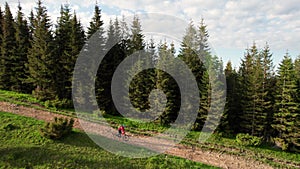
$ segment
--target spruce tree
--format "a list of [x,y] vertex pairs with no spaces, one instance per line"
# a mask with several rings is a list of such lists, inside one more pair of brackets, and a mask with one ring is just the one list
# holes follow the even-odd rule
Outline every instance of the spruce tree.
[[144,41],[144,34],[143,36],[141,26],[140,19],[135,15],[132,22],[130,35],[128,45],[129,49],[128,53],[129,55],[132,54],[137,51],[144,50],[145,46]]
[[295,77],[295,71],[293,62],[288,53],[287,52],[279,66],[278,73],[278,80],[277,84],[278,90],[277,94],[276,101],[277,110],[274,115],[274,122],[272,126],[278,133],[278,137],[284,140],[287,145],[287,149],[289,149],[293,146],[300,146],[299,137],[300,130],[299,119],[299,103],[296,102],[296,97],[297,89]]
[[2,27],[3,21],[3,13],[1,7],[0,8],[0,44],[2,44],[3,28],[3,25]]
[[242,62],[242,65],[240,69],[241,76],[240,81],[241,86],[242,106],[242,113],[240,114],[241,122],[241,128],[240,132],[248,133],[252,135],[259,136],[264,136],[267,124],[267,119],[268,115],[266,109],[270,103],[267,99],[267,91],[265,87],[267,80],[267,72],[269,68],[267,68],[268,64],[265,57],[269,57],[260,54],[255,42],[250,49],[247,49],[247,53],[245,54],[245,58]]
[[[225,87],[225,76],[223,76],[223,61],[219,60],[217,56],[212,56],[211,53],[208,42],[209,35],[208,33],[207,26],[204,22],[204,19],[202,18],[198,27],[196,42],[196,47],[197,53],[203,63],[205,71],[203,75],[202,82],[202,86],[200,87],[201,95],[201,99],[200,103],[202,111],[205,114],[209,113],[206,119],[206,129],[204,130],[210,131],[218,126],[220,119],[224,112],[223,107],[225,103],[225,97],[226,91],[224,91]],[[226,124],[221,124],[218,129],[223,128],[222,125]]]
[[[254,125],[252,124],[254,121],[255,114],[253,113],[255,112],[254,108],[253,99],[255,90],[253,85],[254,83],[255,78],[254,73],[254,56],[253,53],[251,53],[250,49],[247,49],[245,56],[245,57],[242,61],[242,63],[240,69],[240,76],[241,76],[240,80],[241,84],[242,82],[241,89],[244,93],[241,93],[242,97],[242,111],[240,115],[241,121],[240,123],[241,127],[240,132],[249,133],[251,133],[252,129],[254,129]],[[255,52],[254,54],[257,54],[256,46],[253,46]]]
[[224,108],[226,100],[225,95],[226,95],[225,76],[223,76],[223,64],[222,60],[219,60],[217,56],[214,56],[210,58],[208,67],[207,68],[207,73],[205,73],[209,78],[209,82],[207,86],[207,97],[206,104],[210,107],[206,110],[208,113],[207,119],[206,119],[204,131],[208,131],[211,132],[215,129],[218,129],[219,131],[224,129],[226,125],[226,121],[221,119],[223,118],[221,117],[226,118],[227,114],[224,114]]
[[116,16],[114,23],[113,22],[114,27],[115,41],[116,42],[120,43],[122,39],[122,35],[120,22],[118,18]]
[[57,71],[55,70],[56,66],[57,56],[55,56],[54,49],[53,37],[51,29],[51,23],[48,15],[47,14],[47,9],[42,4],[41,0],[37,1],[36,14],[34,17],[33,24],[33,29],[32,46],[29,51],[28,60],[29,61],[28,66],[30,74],[28,81],[33,83],[35,89],[33,93],[38,99],[45,100],[50,100],[54,99],[57,94],[56,87],[56,75]]
[[122,40],[126,40],[129,39],[129,35],[130,31],[128,27],[127,23],[125,19],[125,17],[123,14],[122,19],[120,22],[120,26],[121,38]]
[[267,90],[265,89],[265,85],[266,81],[265,76],[266,67],[264,65],[263,60],[263,56],[261,56],[258,50],[258,54],[255,55],[254,68],[254,93],[253,98],[254,114],[254,118],[252,124],[253,126],[251,130],[251,134],[254,135],[259,136],[263,136],[265,131],[265,127],[267,126],[267,115],[266,108],[268,108],[269,104],[269,103],[266,99],[267,94]]
[[5,10],[2,23],[2,38],[1,53],[0,74],[0,88],[1,88],[5,90],[17,90],[21,87],[18,84],[18,80],[15,76],[15,72],[14,68],[17,61],[17,57],[15,56],[16,44],[16,39],[15,35],[16,31],[15,26],[15,22],[14,20],[8,4],[7,2],[5,5]]
[[118,20],[116,19],[114,23],[111,19],[107,32],[107,38],[106,42],[105,47],[107,50],[107,52],[100,65],[98,69],[96,83],[96,93],[98,104],[100,109],[105,111],[107,113],[116,115],[117,111],[113,102],[111,92],[111,84],[113,75],[116,69],[126,56],[125,53],[126,52],[123,48],[120,41],[119,41],[121,38],[119,32],[120,32],[120,28],[118,25]]
[[60,16],[57,23],[55,33],[55,42],[56,46],[55,53],[58,57],[57,56],[56,66],[55,70],[57,71],[56,82],[56,89],[58,92],[58,99],[71,99],[71,80],[73,69],[75,63],[73,62],[76,60],[76,56],[71,53],[72,52],[71,35],[72,31],[71,16],[69,5],[66,4],[61,6]]
[[193,128],[196,129],[201,129],[206,119],[207,113],[207,111],[209,107],[207,102],[208,92],[208,74],[205,75],[205,70],[203,62],[201,54],[203,54],[203,51],[199,50],[198,46],[202,45],[200,40],[200,44],[197,44],[197,31],[194,26],[192,22],[190,22],[186,30],[186,34],[184,35],[183,40],[181,46],[179,57],[181,59],[186,63],[192,72],[196,79],[199,88],[200,102],[199,110],[197,119],[195,124]]
[[[130,100],[135,109],[139,112],[145,112],[149,107],[148,97],[150,93],[151,89],[153,89],[153,82],[151,82],[151,71],[145,70],[142,69],[144,65],[148,65],[152,64],[151,61],[145,58],[145,53],[144,34],[143,36],[142,31],[141,24],[139,18],[135,15],[132,22],[130,36],[128,42],[128,47],[127,56],[133,55],[133,57],[137,57],[136,61],[131,67],[129,72],[131,76],[135,75],[132,80],[133,81],[127,81],[127,85],[129,85],[129,93],[130,91],[129,98]],[[141,115],[142,114],[137,114],[137,117]],[[142,52],[140,53],[135,53],[137,52]],[[137,73],[139,74],[134,74]]]
[[146,47],[147,52],[151,55],[153,63],[157,63],[156,62],[158,58],[157,54],[156,53],[156,46],[154,40],[151,38],[149,43],[147,45],[147,49]]
[[300,55],[295,59],[294,63],[295,62],[294,64],[295,66],[296,79],[297,83],[297,102],[300,103]]
[[28,19],[29,19],[29,26],[28,24],[29,28],[29,34],[30,40],[31,42],[33,38],[34,26],[34,22],[35,18],[33,10],[31,10],[30,15]]
[[96,99],[100,107],[102,106],[99,102],[99,95],[98,91],[103,89],[99,89],[99,84],[102,80],[97,73],[96,78],[94,70],[100,70],[101,65],[104,61],[102,59],[100,66],[98,64],[99,58],[100,56],[106,58],[103,55],[107,53],[109,49],[106,49],[106,40],[104,34],[103,22],[101,19],[101,11],[98,5],[96,3],[95,8],[94,15],[92,19],[88,28],[87,37],[88,38],[82,50],[81,56],[85,58],[84,63],[80,63],[81,69],[77,70],[85,73],[78,73],[83,76],[78,79],[73,79],[73,82],[82,81],[83,78],[85,85],[72,83],[78,91],[75,91],[85,99],[80,100],[80,105],[92,105],[83,110],[89,112],[93,111],[97,108],[97,104],[92,97],[96,93]]
[[272,55],[270,51],[270,48],[267,42],[265,46],[266,47],[264,47],[260,53],[260,54],[262,58],[263,76],[262,86],[262,93],[264,93],[262,96],[262,103],[263,111],[267,114],[266,121],[264,129],[264,134],[263,134],[265,141],[270,141],[270,138],[272,131],[271,123],[272,124],[274,110],[275,110],[273,105],[275,104],[275,96],[276,88],[274,87],[276,82],[275,80],[274,65],[273,67]]
[[88,39],[95,33],[98,31],[100,32],[100,36],[102,36],[104,30],[103,29],[103,24],[104,24],[102,20],[101,19],[101,10],[98,5],[99,4],[96,4],[94,10],[94,15],[91,22],[90,23],[89,28],[88,26],[87,37]]
[[77,18],[77,16],[75,12],[74,12],[73,16],[71,20],[71,28],[70,39],[71,53],[70,51],[73,60],[72,63],[73,63],[72,66],[73,67],[77,57],[76,56],[77,54],[78,56],[83,47],[85,43],[86,39],[85,32],[82,24]]
[[[160,90],[165,94],[167,101],[165,104],[166,108],[162,109],[164,107],[156,107],[160,104],[162,106],[164,100],[159,99],[165,99],[160,96],[156,96],[156,100],[151,100],[158,105],[154,107],[158,110],[163,112],[154,112],[153,114],[162,125],[166,125],[171,123],[175,121],[178,115],[180,108],[181,103],[180,92],[178,85],[174,78],[169,73],[177,74],[178,68],[175,62],[175,48],[172,42],[169,48],[166,42],[159,45],[158,52],[157,68],[152,76],[152,82],[154,82],[154,88]],[[168,69],[169,72],[164,72],[163,69]],[[178,73],[177,76],[181,76]]]
[[22,13],[22,9],[19,3],[16,21],[16,35],[15,33],[16,41],[16,52],[15,50],[16,60],[14,69],[16,81],[17,80],[14,89],[20,92],[29,93],[33,90],[32,86],[33,85],[29,83],[25,83],[25,82],[29,75],[29,71],[26,66],[27,63],[28,65],[28,58],[27,58],[29,47],[30,49],[30,39],[29,28],[27,22],[28,21],[24,18],[24,14]]
[[238,73],[236,71],[232,66],[232,65],[231,61],[229,61],[226,66],[225,71],[226,80],[227,88],[227,97],[226,101],[225,112],[226,116],[222,118],[225,124],[225,126],[223,123],[223,131],[231,133],[231,132],[236,133],[237,133],[240,127],[238,122],[240,121],[239,116],[239,114],[241,110],[241,101],[239,91],[239,80],[238,82],[239,77]]

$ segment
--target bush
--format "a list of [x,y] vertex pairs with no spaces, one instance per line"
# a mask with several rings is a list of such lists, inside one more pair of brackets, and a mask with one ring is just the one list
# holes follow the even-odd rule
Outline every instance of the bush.
[[52,139],[60,139],[65,136],[71,133],[73,127],[74,121],[75,120],[71,118],[70,120],[67,118],[59,118],[55,117],[53,122],[47,123],[46,124],[43,128],[40,129],[41,135],[47,138]]
[[287,151],[289,148],[289,143],[287,143],[284,139],[280,138],[274,138],[274,139],[276,146],[280,147],[283,151]]
[[248,134],[241,133],[237,134],[236,138],[236,142],[241,145],[244,146],[260,146],[262,142],[262,138],[254,136],[249,135],[249,134]]
[[44,106],[47,108],[54,108],[56,110],[58,108],[63,109],[72,108],[73,106],[72,100],[63,99],[61,100],[57,98],[53,100],[48,100],[44,102]]
[[17,129],[18,129],[18,127],[10,123],[6,125],[2,128],[6,131],[11,131]]

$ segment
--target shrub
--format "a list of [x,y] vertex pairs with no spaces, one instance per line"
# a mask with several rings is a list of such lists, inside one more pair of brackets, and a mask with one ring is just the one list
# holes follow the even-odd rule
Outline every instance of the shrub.
[[53,122],[47,123],[46,123],[44,127],[40,129],[41,135],[47,138],[52,139],[60,139],[65,136],[71,133],[73,127],[74,121],[74,119],[63,118],[59,118],[55,117]]
[[287,143],[284,139],[280,138],[274,138],[274,139],[276,146],[280,147],[283,151],[287,151],[289,148],[289,143]]
[[54,108],[56,110],[58,108],[63,109],[72,108],[73,106],[72,100],[64,99],[61,100],[57,98],[53,100],[48,100],[44,102],[44,106],[47,108]]
[[10,123],[6,125],[2,128],[6,131],[10,131],[13,130],[18,129],[18,127]]
[[254,136],[249,135],[249,134],[248,134],[241,133],[237,134],[236,138],[236,142],[241,145],[244,146],[260,146],[262,142],[262,138]]

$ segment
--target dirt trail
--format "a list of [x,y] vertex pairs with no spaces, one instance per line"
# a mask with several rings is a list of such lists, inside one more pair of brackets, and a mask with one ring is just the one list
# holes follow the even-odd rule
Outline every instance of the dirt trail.
[[[198,148],[178,144],[166,152],[168,154],[185,158],[191,160],[215,166],[228,169],[266,169],[273,168],[268,165],[252,159],[246,159],[245,157],[233,155],[219,153],[206,150],[202,150]],[[45,111],[27,107],[17,105],[5,102],[0,102],[0,111],[13,113],[46,121],[51,121],[55,117],[67,117],[63,115],[60,115]],[[172,144],[167,140],[155,139],[151,137],[132,135],[130,138],[129,144],[132,144],[140,146],[144,146],[145,148],[149,148],[149,145],[152,145],[151,149],[154,150],[163,146]],[[111,133],[106,131],[110,131],[109,126],[102,125],[85,121],[79,121],[85,125],[85,130],[91,131],[106,137],[112,137]],[[75,119],[74,127],[82,130],[81,126],[78,119]],[[143,142],[139,141],[143,139]]]

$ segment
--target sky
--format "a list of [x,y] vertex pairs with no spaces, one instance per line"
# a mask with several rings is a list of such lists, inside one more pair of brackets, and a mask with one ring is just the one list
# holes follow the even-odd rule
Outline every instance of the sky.
[[[267,41],[273,54],[273,59],[275,64],[279,63],[287,51],[295,59],[300,53],[300,7],[299,0],[287,0],[283,1],[279,0],[188,0],[126,0],[98,0],[98,4],[102,10],[102,18],[107,26],[110,18],[125,16],[131,16],[135,14],[159,13],[163,17],[167,15],[172,16],[168,21],[164,21],[160,25],[156,26],[162,34],[178,34],[176,31],[177,20],[183,20],[187,23],[193,20],[194,25],[199,25],[201,18],[204,18],[209,35],[209,42],[216,55],[222,58],[225,63],[230,60],[236,68],[239,66],[246,48],[251,46],[255,42],[259,48],[263,48]],[[96,0],[42,0],[47,9],[54,25],[58,17],[61,4],[69,3],[72,10],[75,10],[82,23],[87,27],[93,15]],[[35,0],[19,0],[26,16],[29,16],[29,12],[36,6]],[[18,0],[7,0],[14,15],[17,9]],[[151,26],[151,22],[141,20],[143,30],[149,30]],[[0,0],[3,10],[4,0]]]

